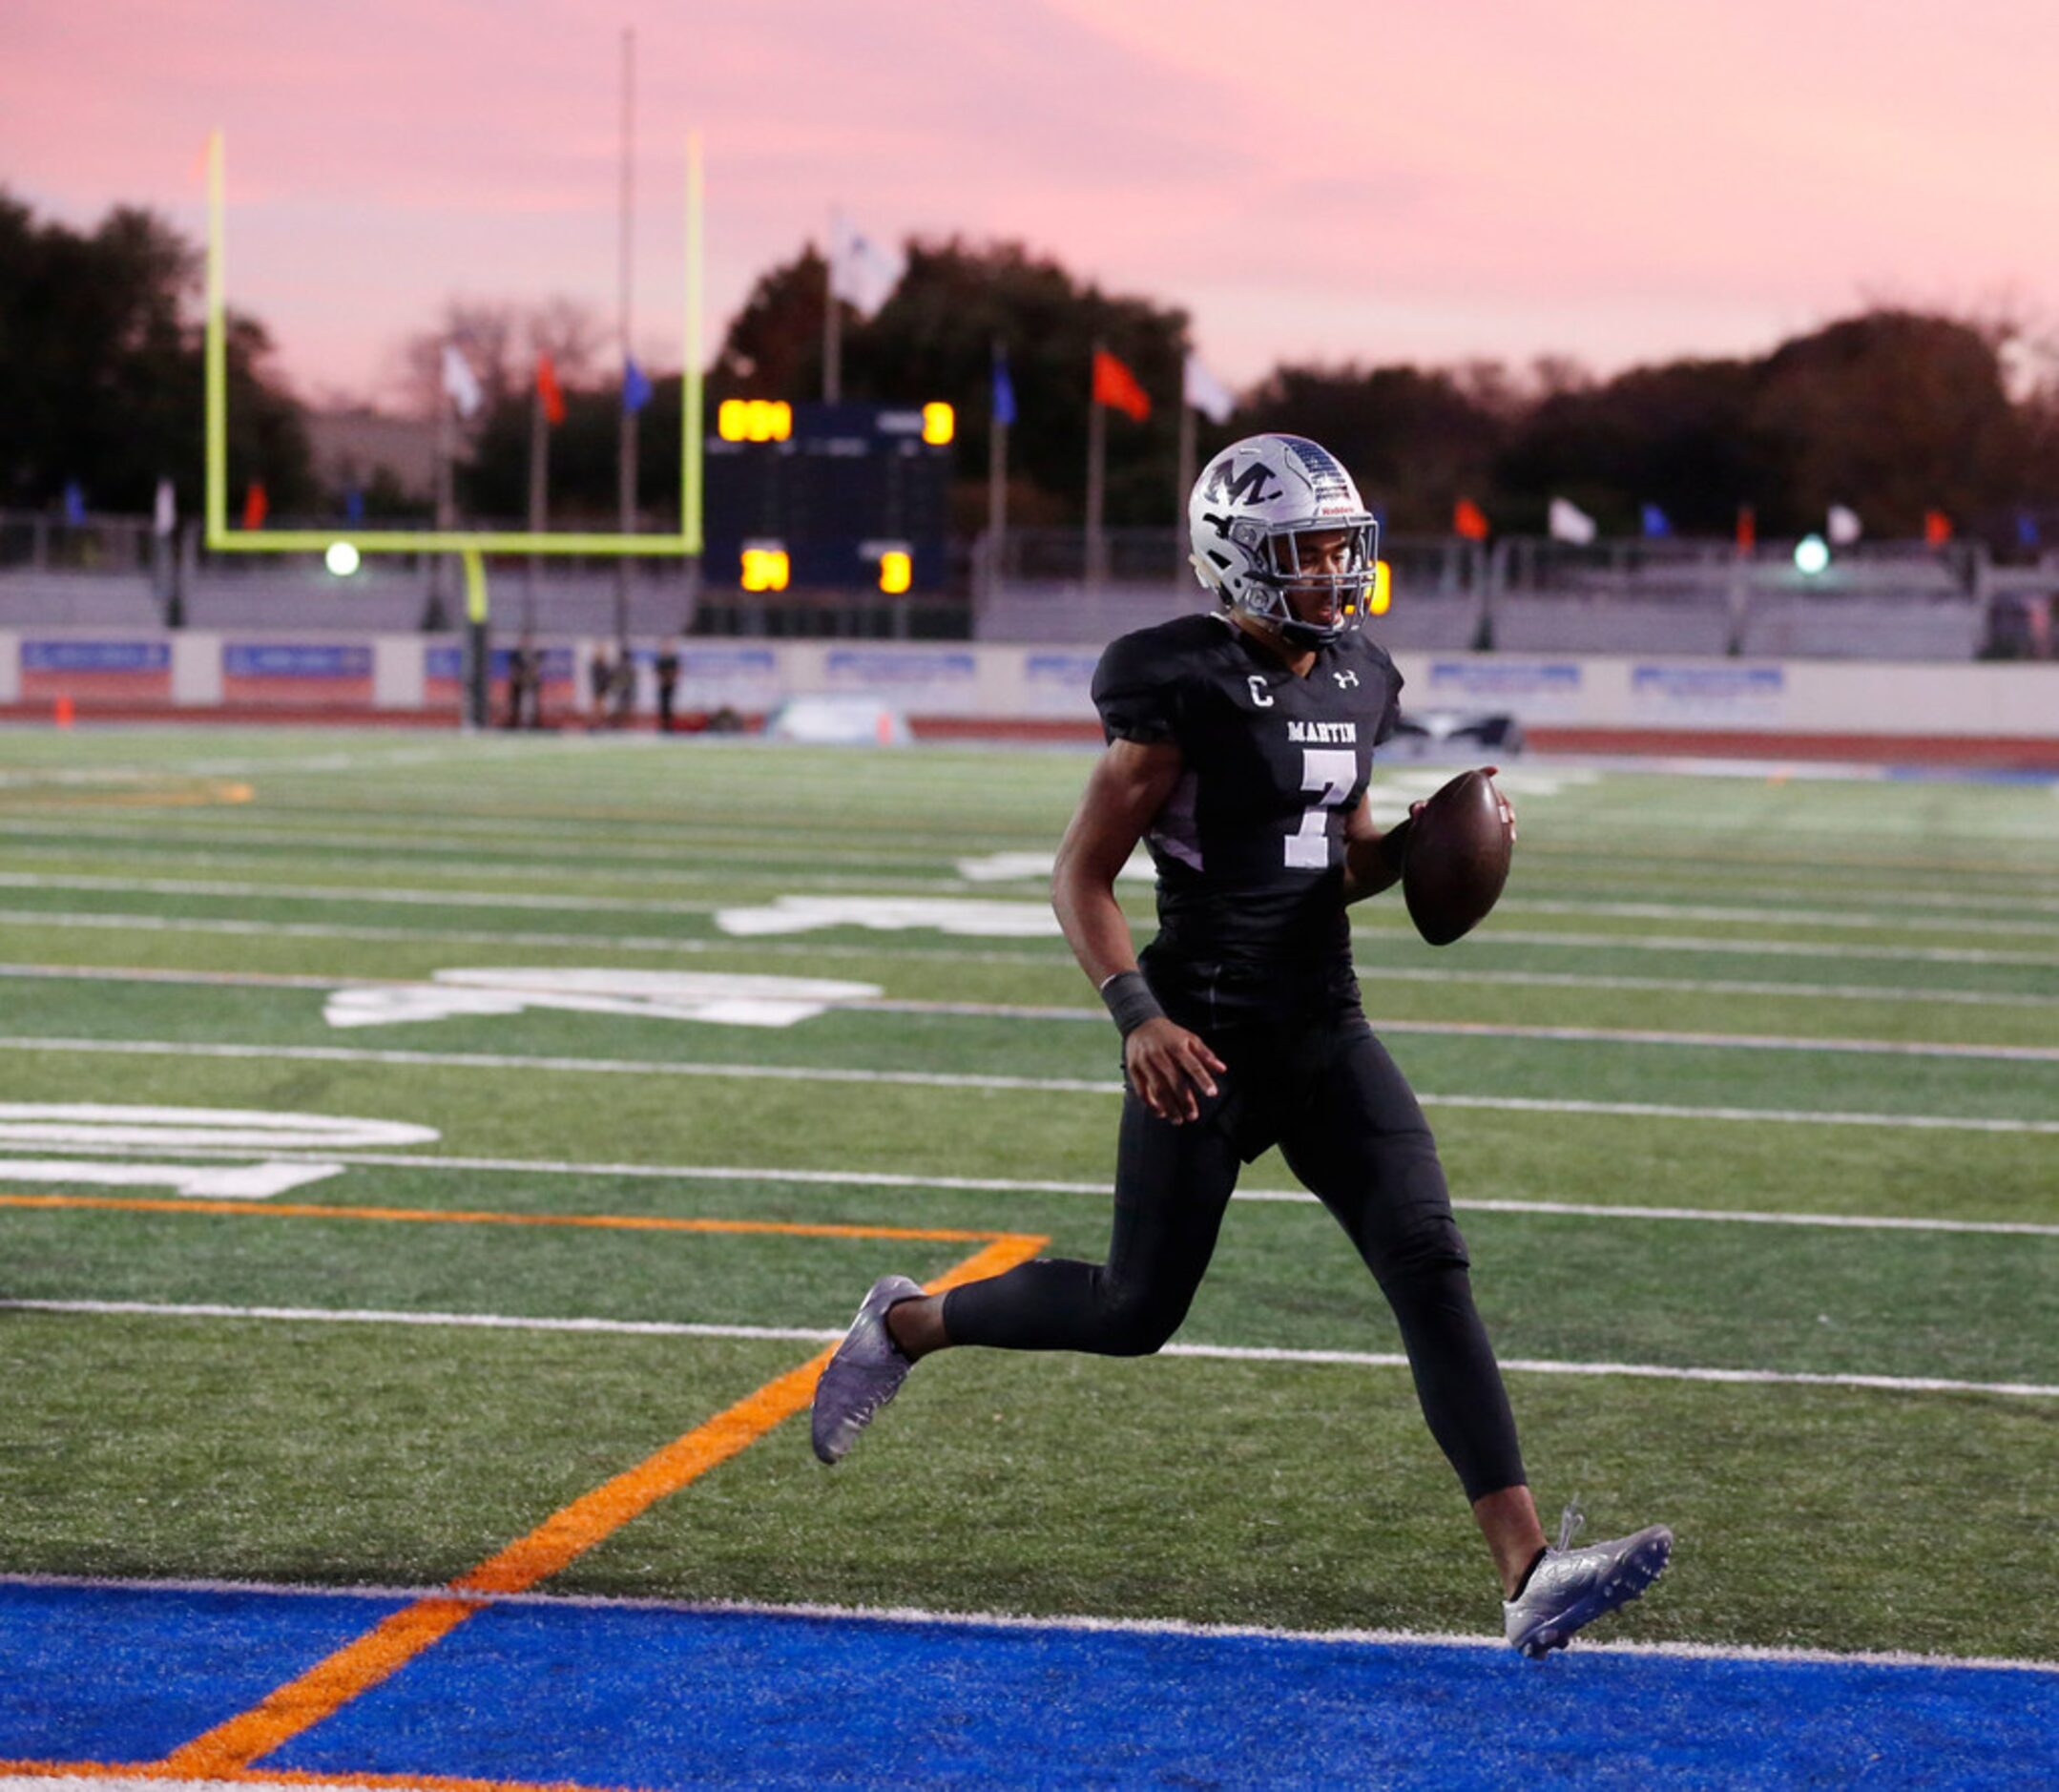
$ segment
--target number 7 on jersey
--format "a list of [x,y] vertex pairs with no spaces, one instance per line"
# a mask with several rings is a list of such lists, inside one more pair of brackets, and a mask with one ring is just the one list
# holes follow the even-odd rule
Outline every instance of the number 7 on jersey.
[[1299,832],[1284,838],[1284,864],[1288,868],[1325,869],[1329,865],[1328,812],[1343,803],[1358,776],[1357,754],[1351,750],[1304,748],[1301,790],[1321,793],[1302,815]]

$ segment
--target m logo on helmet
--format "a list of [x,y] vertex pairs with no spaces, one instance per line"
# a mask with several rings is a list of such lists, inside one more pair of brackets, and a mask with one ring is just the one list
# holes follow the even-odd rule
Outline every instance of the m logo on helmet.
[[1208,502],[1227,502],[1233,505],[1263,504],[1279,495],[1279,490],[1265,490],[1270,472],[1261,461],[1255,460],[1240,473],[1234,473],[1234,458],[1226,457],[1210,469],[1204,496]]

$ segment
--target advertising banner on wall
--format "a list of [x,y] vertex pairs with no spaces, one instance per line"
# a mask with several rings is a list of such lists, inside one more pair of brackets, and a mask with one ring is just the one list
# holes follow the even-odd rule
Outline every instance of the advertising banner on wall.
[[759,715],[777,706],[786,692],[778,653],[768,646],[695,645],[680,649],[680,678],[676,706],[683,712],[711,712],[726,707],[743,715]]
[[171,646],[167,640],[61,640],[24,638],[19,647],[19,691],[23,700],[57,697],[162,703],[171,698]]
[[1055,650],[1029,650],[1024,656],[1020,690],[1023,714],[1036,718],[1093,719],[1095,714],[1092,697],[1092,678],[1099,657],[1096,653]]
[[1429,709],[1506,712],[1528,723],[1580,719],[1584,701],[1584,668],[1574,659],[1497,658],[1433,658],[1425,677],[1404,689],[1402,707],[1410,713]]
[[[460,643],[430,644],[424,648],[424,700],[432,705],[458,705],[462,700],[465,677],[465,651]],[[575,673],[573,650],[570,646],[541,649],[541,695],[546,707],[554,707],[570,702]],[[505,705],[512,648],[497,647],[489,650],[489,698],[496,714]]]
[[283,706],[363,706],[371,703],[373,685],[373,650],[368,644],[227,640],[221,648],[222,697],[223,702]]
[[908,647],[856,647],[829,649],[823,659],[825,689],[837,693],[863,694],[916,715],[964,716],[977,709],[978,660],[972,650]]
[[1748,665],[1698,662],[1635,663],[1631,669],[1630,700],[1632,721],[1645,725],[1680,727],[1746,728],[1780,722],[1785,715],[1788,681],[1785,668],[1778,664]]

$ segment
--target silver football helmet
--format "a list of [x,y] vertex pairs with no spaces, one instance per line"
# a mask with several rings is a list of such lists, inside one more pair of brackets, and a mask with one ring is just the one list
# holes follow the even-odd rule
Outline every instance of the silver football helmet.
[[[1363,505],[1351,475],[1334,456],[1310,439],[1287,434],[1265,434],[1242,439],[1218,452],[1200,475],[1188,501],[1191,558],[1201,583],[1233,608],[1269,625],[1296,646],[1318,647],[1359,624],[1372,594],[1378,559],[1378,522]],[[1303,549],[1303,538],[1339,532],[1347,536],[1341,570],[1319,570]],[[1290,600],[1290,593],[1316,598],[1314,606],[1327,620],[1303,620]]]

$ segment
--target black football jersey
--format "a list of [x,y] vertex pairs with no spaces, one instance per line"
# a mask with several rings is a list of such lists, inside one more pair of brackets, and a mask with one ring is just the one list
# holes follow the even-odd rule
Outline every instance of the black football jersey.
[[1306,678],[1299,677],[1220,612],[1187,615],[1118,638],[1103,653],[1092,692],[1109,740],[1176,743],[1185,761],[1184,775],[1146,835],[1156,870],[1161,934],[1154,955],[1259,969],[1348,962],[1349,932],[1342,901],[1345,822],[1366,789],[1374,749],[1395,732],[1403,678],[1383,648],[1356,632],[1321,648]]

